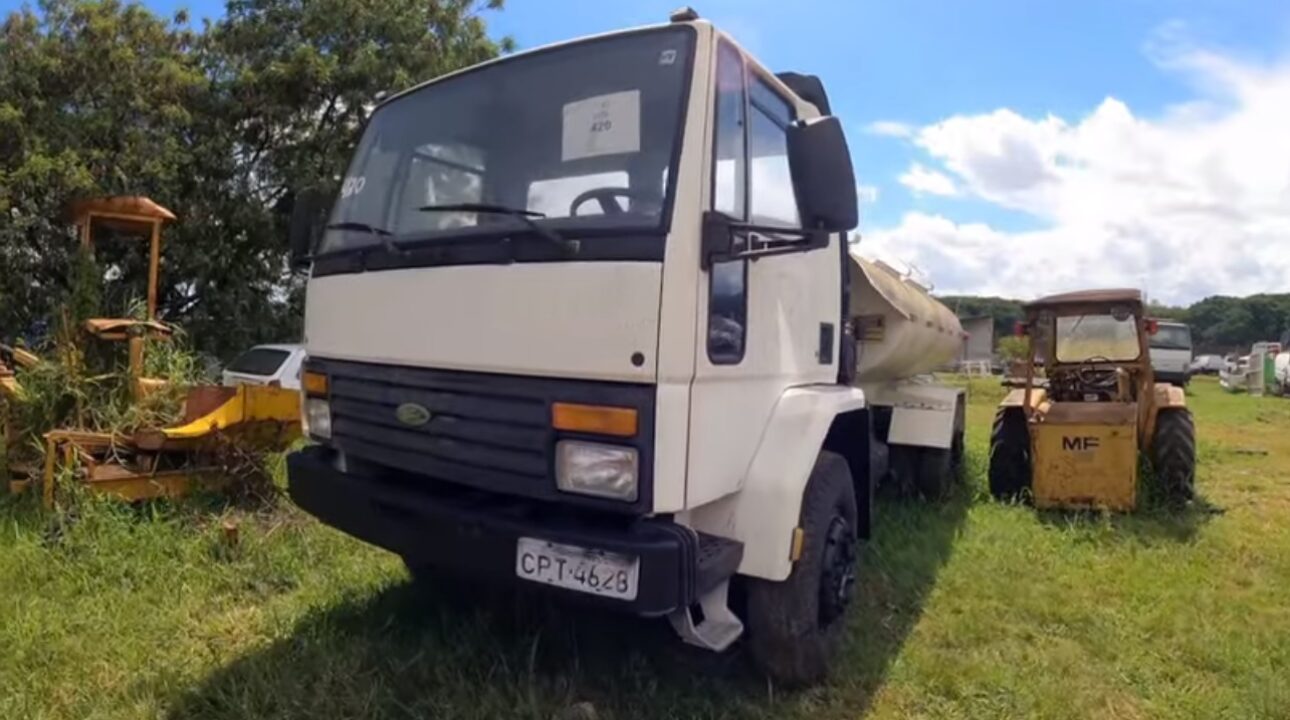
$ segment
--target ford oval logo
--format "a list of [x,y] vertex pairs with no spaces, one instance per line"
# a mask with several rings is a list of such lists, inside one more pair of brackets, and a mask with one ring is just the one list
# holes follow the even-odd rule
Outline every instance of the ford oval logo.
[[431,412],[427,408],[422,405],[414,403],[405,403],[398,406],[396,410],[396,418],[402,423],[406,425],[415,427],[422,426],[429,422],[432,416]]

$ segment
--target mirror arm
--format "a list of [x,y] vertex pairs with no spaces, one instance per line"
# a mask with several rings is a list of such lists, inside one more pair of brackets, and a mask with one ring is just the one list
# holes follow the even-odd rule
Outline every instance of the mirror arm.
[[[830,233],[804,228],[788,228],[781,226],[750,223],[735,220],[721,212],[709,211],[704,213],[701,249],[701,265],[704,270],[709,270],[714,262],[739,259],[757,259],[762,257],[807,251],[827,247]],[[742,247],[738,249],[733,235],[736,232],[748,233],[750,241],[757,234],[761,248]],[[787,236],[793,239],[769,238],[765,235]]]
[[751,249],[739,251],[732,254],[732,259],[744,259],[757,260],[764,257],[775,256],[807,251],[819,247],[814,245],[792,242],[786,242],[753,250]]
[[711,269],[712,265],[718,261],[729,259],[733,248],[733,238],[731,232],[734,221],[724,214],[716,211],[709,210],[704,213],[702,219],[701,242],[701,268],[706,271]]

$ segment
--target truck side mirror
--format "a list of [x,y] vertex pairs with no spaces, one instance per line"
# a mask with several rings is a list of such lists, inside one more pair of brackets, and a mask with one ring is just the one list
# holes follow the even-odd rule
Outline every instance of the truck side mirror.
[[851,158],[841,123],[834,115],[819,118],[797,121],[788,128],[787,140],[790,171],[803,228],[831,233],[850,231],[858,225],[858,206],[855,178]]
[[301,191],[296,195],[290,219],[289,234],[290,260],[292,269],[301,269],[307,266],[313,251],[319,227],[321,214],[325,206],[325,196],[317,190],[307,189]]

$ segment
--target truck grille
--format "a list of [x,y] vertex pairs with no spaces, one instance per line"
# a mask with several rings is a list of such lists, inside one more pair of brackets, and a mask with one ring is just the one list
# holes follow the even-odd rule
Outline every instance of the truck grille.
[[[309,368],[329,375],[333,444],[351,456],[411,474],[414,482],[441,480],[491,491],[627,510],[651,507],[649,467],[652,455],[654,387],[613,383],[596,383],[377,365],[310,358]],[[550,427],[550,406],[555,401],[600,403],[638,409],[641,430],[633,443],[642,457],[640,502],[631,505],[561,493],[555,489],[553,459],[555,442],[560,435]],[[413,404],[429,411],[429,419],[422,425],[411,426],[399,418],[399,407]]]

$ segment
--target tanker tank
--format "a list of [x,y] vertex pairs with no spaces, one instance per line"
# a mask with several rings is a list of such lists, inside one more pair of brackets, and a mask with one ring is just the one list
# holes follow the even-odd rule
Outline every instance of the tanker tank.
[[967,337],[954,313],[930,295],[927,289],[902,275],[892,267],[880,261],[867,259],[851,253],[850,297],[851,321],[856,343],[856,383],[892,381],[924,374],[949,363],[959,355]]

